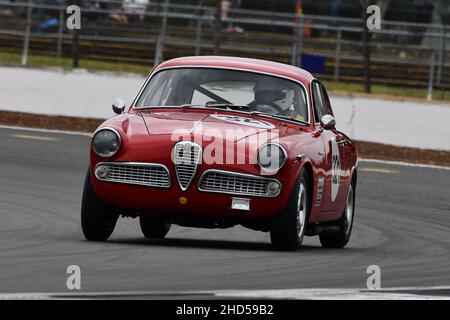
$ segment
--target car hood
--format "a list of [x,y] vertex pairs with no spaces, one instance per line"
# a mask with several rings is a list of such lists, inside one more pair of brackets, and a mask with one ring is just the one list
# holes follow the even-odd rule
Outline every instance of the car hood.
[[[167,165],[171,164],[169,156],[176,142],[183,140],[193,141],[201,145],[204,153],[219,161],[218,168],[224,168],[226,163],[233,157],[233,163],[248,163],[245,168],[256,175],[259,169],[255,166],[257,150],[260,146],[270,140],[278,142],[283,145],[288,152],[294,144],[298,144],[302,139],[297,139],[301,136],[311,134],[309,127],[302,126],[297,124],[264,117],[253,117],[248,115],[229,112],[208,112],[196,110],[183,112],[179,111],[169,112],[135,112],[119,115],[104,122],[99,128],[109,127],[117,129],[122,134],[122,147],[115,161],[132,162],[148,162],[161,163]],[[90,156],[97,157],[92,152]],[[305,138],[305,142],[311,140]]]
[[[261,117],[256,117],[243,114],[220,112],[203,112],[188,110],[190,111],[172,111],[150,112],[141,114],[146,125],[149,135],[169,135],[178,137],[201,136],[205,139],[218,137],[222,137],[226,140],[238,141],[253,136],[257,136],[262,139],[267,136],[266,141],[276,137],[281,137],[295,133],[299,130],[294,130],[292,126],[284,124],[280,120]],[[299,127],[295,124],[294,127]]]

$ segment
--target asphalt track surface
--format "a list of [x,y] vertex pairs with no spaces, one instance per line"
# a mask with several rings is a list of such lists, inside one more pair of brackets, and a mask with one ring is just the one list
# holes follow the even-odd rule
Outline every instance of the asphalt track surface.
[[80,226],[80,214],[82,187],[88,163],[89,140],[86,136],[4,129],[0,131],[0,293],[27,292],[66,292],[66,268],[70,265],[79,265],[82,273],[82,292],[138,291],[142,292],[241,289],[350,288],[365,288],[368,275],[366,271],[369,265],[378,265],[381,269],[381,284],[383,288],[400,287],[450,286],[450,170],[403,166],[364,162],[360,164],[354,231],[349,245],[343,250],[321,249],[318,237],[306,238],[303,247],[296,252],[276,252],[271,249],[269,235],[239,227],[223,230],[208,230],[173,226],[166,239],[161,241],[143,239],[136,219],[120,219],[110,241],[102,243],[84,241]]

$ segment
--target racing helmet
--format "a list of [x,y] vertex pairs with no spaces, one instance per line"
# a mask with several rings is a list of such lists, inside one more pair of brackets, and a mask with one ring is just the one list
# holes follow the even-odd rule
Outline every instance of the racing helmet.
[[281,85],[275,81],[264,80],[256,82],[254,89],[255,97],[255,101],[262,104],[267,103],[274,103],[278,105],[281,109],[286,110],[290,108],[294,102],[295,94],[294,90]]

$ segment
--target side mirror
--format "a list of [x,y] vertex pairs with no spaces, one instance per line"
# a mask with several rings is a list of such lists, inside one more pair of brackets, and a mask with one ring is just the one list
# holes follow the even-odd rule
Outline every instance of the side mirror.
[[120,99],[116,99],[112,105],[112,107],[113,111],[117,114],[122,114],[124,112],[125,108],[125,103],[124,101]]
[[336,125],[336,121],[334,117],[331,115],[324,115],[321,119],[320,124],[323,129],[327,130],[331,130],[335,129]]

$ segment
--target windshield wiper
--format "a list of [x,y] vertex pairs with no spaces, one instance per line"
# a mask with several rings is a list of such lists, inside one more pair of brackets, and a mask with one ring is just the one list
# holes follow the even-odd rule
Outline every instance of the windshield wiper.
[[300,120],[287,116],[270,114],[258,111],[253,111],[249,114],[253,116],[258,116],[274,118],[283,120],[287,120],[292,121],[299,122],[303,124],[308,125],[308,123],[304,121]]
[[190,108],[197,107],[204,107],[201,105],[188,104],[185,104],[178,106],[183,110]]
[[250,108],[246,105],[237,105],[226,103],[212,103],[208,104],[208,103],[204,105],[196,104],[185,104],[178,106],[183,110],[190,108],[194,108],[198,107],[203,108],[219,108],[223,109],[240,110],[247,110]]
[[229,103],[208,103],[204,105],[206,106],[204,107],[213,108],[231,109],[234,110],[248,110],[250,106],[246,105],[236,105]]

